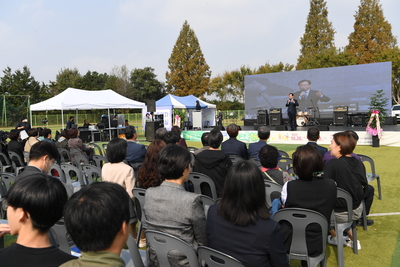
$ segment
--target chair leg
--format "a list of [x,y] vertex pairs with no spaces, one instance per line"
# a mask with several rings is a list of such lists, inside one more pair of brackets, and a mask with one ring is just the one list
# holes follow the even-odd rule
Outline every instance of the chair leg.
[[362,201],[363,207],[362,215],[363,219],[363,228],[366,232],[368,229],[367,221],[366,208],[365,203],[366,202]]
[[382,199],[382,193],[381,188],[380,177],[379,177],[375,180],[377,180],[378,190],[378,197],[381,201]]
[[139,221],[138,229],[137,234],[137,239],[136,237],[137,242],[137,246],[139,247],[140,237],[141,232],[143,231],[142,227],[142,223]]
[[354,254],[358,254],[358,242],[357,235],[356,222],[354,221],[352,225],[353,235],[353,250]]

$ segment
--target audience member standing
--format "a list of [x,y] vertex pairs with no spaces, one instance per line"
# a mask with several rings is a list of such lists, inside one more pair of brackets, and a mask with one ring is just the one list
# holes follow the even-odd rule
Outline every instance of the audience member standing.
[[255,164],[246,161],[242,161],[235,164],[228,172],[220,203],[211,206],[208,211],[207,222],[207,232],[208,246],[222,252],[232,256],[239,260],[245,266],[254,266],[267,267],[272,266],[281,267],[285,266],[289,267],[289,263],[282,237],[279,224],[271,219],[266,203],[266,197],[263,176]]
[[74,117],[72,116],[70,116],[66,126],[67,131],[68,130],[72,129],[72,127],[74,123]]
[[29,124],[26,116],[22,117],[20,122],[18,122],[15,129],[20,130],[20,131],[25,130],[28,134],[28,132],[31,128],[31,125]]
[[229,155],[236,155],[241,157],[244,159],[248,159],[248,154],[247,147],[245,143],[238,140],[237,141],[237,137],[239,132],[239,127],[235,124],[231,124],[227,126],[226,130],[230,138],[224,142],[222,143],[221,150],[225,153]]

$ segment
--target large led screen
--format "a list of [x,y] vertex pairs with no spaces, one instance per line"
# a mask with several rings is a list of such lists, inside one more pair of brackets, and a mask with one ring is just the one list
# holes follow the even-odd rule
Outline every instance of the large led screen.
[[[369,108],[369,99],[373,94],[382,89],[385,94],[384,96],[391,99],[391,62],[378,63],[318,69],[251,75],[245,76],[245,103],[246,119],[256,119],[258,110],[268,110],[272,108],[282,108],[282,112],[285,117],[286,111],[285,105],[288,99],[288,94],[292,92],[299,103],[299,107],[298,111],[306,112],[317,117],[332,118],[334,107],[347,107],[349,113],[357,113],[368,112]],[[386,108],[389,112],[391,106],[391,100]]]

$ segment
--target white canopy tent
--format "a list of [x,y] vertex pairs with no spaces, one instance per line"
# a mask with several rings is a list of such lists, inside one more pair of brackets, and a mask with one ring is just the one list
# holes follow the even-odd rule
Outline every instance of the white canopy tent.
[[130,109],[142,109],[142,117],[146,107],[145,103],[129,99],[117,93],[110,89],[99,91],[90,91],[72,88],[67,88],[65,91],[47,100],[30,106],[30,119],[32,122],[32,111],[61,110],[62,116],[62,128],[64,128],[64,110],[80,110],[103,109],[107,109],[109,119],[110,121],[110,109],[121,109],[125,108]]

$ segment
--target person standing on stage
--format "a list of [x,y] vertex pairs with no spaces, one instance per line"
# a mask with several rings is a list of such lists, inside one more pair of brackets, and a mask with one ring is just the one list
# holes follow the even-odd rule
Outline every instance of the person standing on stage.
[[289,124],[292,131],[296,130],[297,125],[296,124],[296,107],[300,105],[296,99],[294,99],[294,94],[292,93],[289,94],[289,99],[288,99],[286,104],[289,121]]

